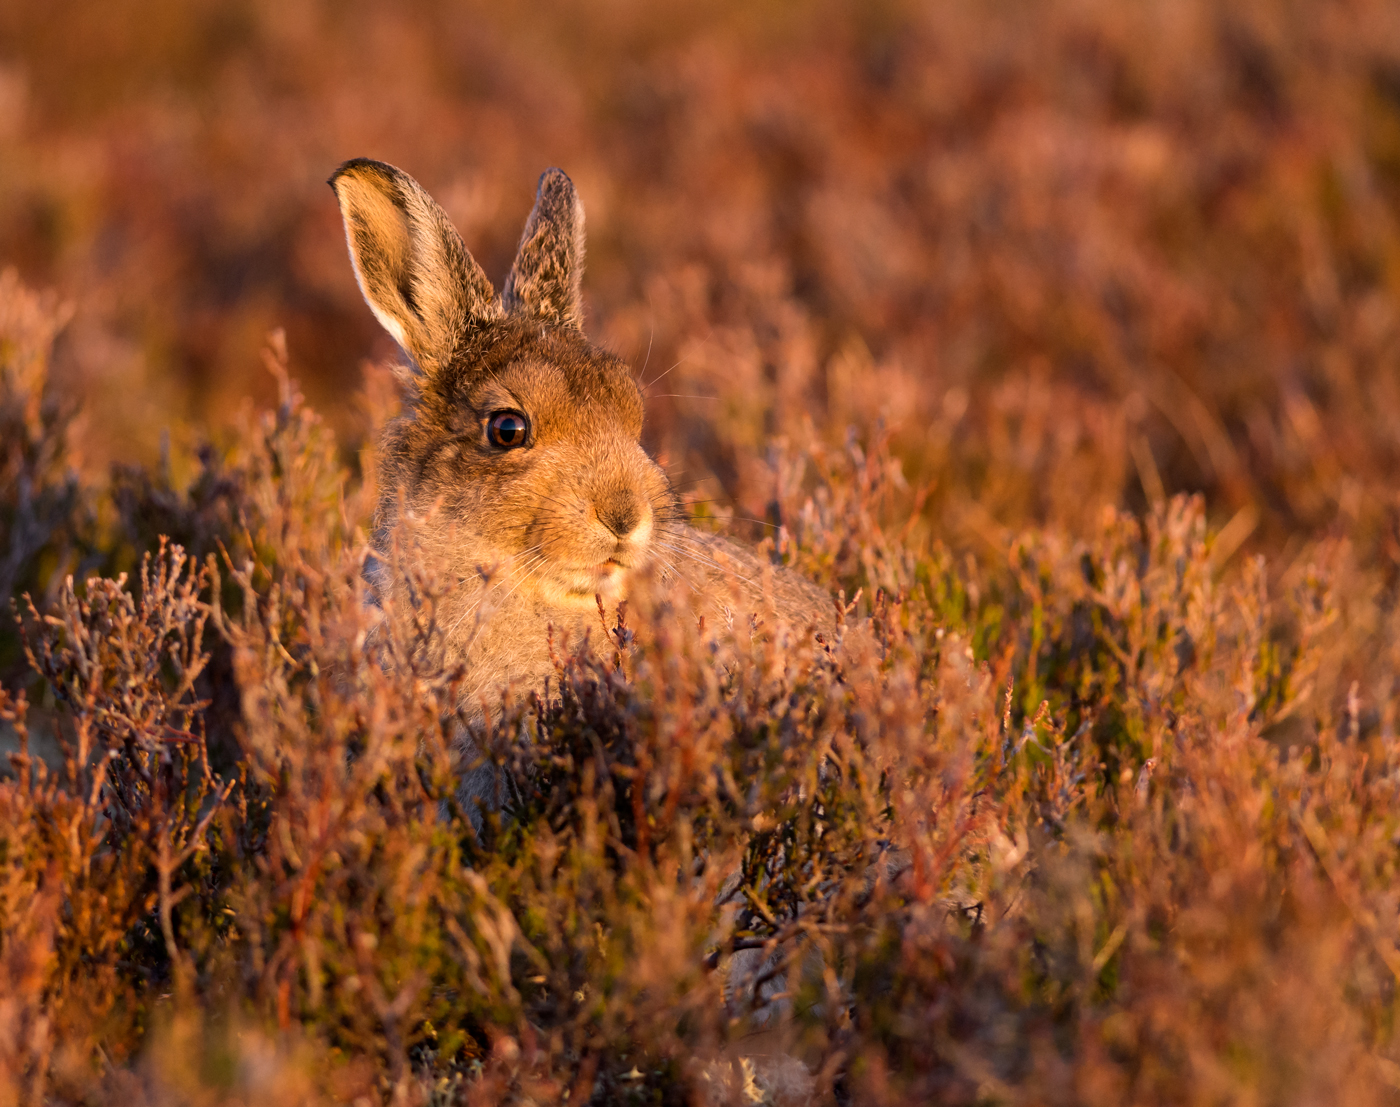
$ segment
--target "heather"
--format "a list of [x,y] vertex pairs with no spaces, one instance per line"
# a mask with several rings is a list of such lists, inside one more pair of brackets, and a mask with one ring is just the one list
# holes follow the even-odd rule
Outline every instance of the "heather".
[[[1400,16],[1389,3],[700,4],[675,13],[630,6],[115,3],[8,4],[0,18],[0,556],[12,607],[0,643],[0,1102],[742,1103],[797,1094],[753,1083],[746,1052],[800,1059],[817,1103],[1373,1103],[1396,1096],[1397,842],[1397,437],[1400,407]],[[422,571],[422,609],[379,624],[364,604],[375,432],[396,408],[395,351],[359,301],[325,176],[355,154],[399,163],[438,196],[493,279],[507,266],[540,169],[557,163],[576,180],[589,216],[588,333],[630,360],[647,393],[647,438],[703,524],[759,542],[840,598],[846,630],[828,643],[751,627],[701,633],[645,582],[624,610],[603,611],[587,649],[562,641],[550,687],[509,691],[479,740],[515,785],[478,831],[454,795],[453,732],[478,716],[455,671],[428,663],[412,644],[449,582]],[[730,958],[757,948],[790,997],[776,1024],[728,986]]]

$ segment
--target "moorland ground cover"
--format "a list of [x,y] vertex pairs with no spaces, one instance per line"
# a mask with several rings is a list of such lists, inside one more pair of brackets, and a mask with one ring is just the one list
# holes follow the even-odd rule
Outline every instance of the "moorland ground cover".
[[[1396,856],[1400,362],[1400,16],[1389,3],[918,5],[701,5],[679,16],[629,6],[322,5],[7,5],[0,13],[0,259],[15,267],[0,279],[0,582],[20,617],[0,633],[6,775],[0,782],[0,1099],[101,1102],[370,1100],[676,1102],[713,1093],[745,1024],[723,995],[723,958],[744,943],[769,943],[789,962],[794,1012],[783,1046],[840,1103],[1388,1102],[1398,1085]],[[451,801],[453,672],[389,679],[360,603],[374,431],[396,405],[392,375],[349,272],[326,174],[357,153],[405,165],[441,200],[492,277],[508,264],[538,170],[564,165],[589,208],[588,330],[632,361],[648,393],[648,438],[702,521],[754,539],[846,599],[871,633],[839,651],[742,635],[714,653],[640,597],[591,661],[562,661],[549,697],[514,697],[494,746],[523,785],[511,810],[477,837]],[[743,895],[716,905],[736,868]]]

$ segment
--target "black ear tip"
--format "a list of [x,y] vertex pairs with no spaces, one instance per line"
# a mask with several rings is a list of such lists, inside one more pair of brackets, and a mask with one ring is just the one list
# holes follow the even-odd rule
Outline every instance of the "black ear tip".
[[341,164],[326,182],[335,190],[338,183],[344,176],[367,177],[374,177],[386,182],[395,182],[406,175],[394,166],[371,158],[360,157],[348,160]]
[[342,177],[352,173],[367,165],[377,164],[365,158],[354,158],[345,161],[337,167],[328,179],[328,183],[333,187]]
[[537,194],[542,196],[548,194],[571,193],[575,190],[572,181],[564,171],[556,167],[552,167],[545,170],[540,176],[537,188]]

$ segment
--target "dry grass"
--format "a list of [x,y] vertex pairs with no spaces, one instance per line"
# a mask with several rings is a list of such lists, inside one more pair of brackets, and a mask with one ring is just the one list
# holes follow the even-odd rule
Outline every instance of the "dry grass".
[[[0,740],[12,753],[0,786],[0,1103],[680,1103],[743,1099],[744,1051],[800,1058],[821,1101],[844,1103],[1384,1103],[1398,1094],[1400,574],[1400,14],[1392,3],[1165,3],[698,5],[681,14],[628,5],[174,3],[0,7],[0,259],[19,267],[0,278],[0,580],[20,619],[0,634]],[[360,568],[371,501],[364,448],[394,405],[383,345],[355,290],[325,175],[352,154],[399,162],[440,198],[491,275],[503,272],[540,168],[564,165],[590,211],[589,331],[633,360],[648,389],[649,439],[695,506],[851,600],[851,632],[834,648],[753,634],[707,643],[647,590],[599,626],[592,656],[561,655],[548,696],[515,695],[485,743],[519,786],[479,835],[452,798],[458,673],[423,668],[401,635],[367,627]],[[783,968],[792,1017],[758,1034],[748,999],[726,988],[730,956],[757,947]]]

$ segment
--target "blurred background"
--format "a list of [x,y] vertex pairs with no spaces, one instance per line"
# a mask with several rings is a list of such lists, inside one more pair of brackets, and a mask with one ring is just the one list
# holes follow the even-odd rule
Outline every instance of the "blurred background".
[[929,523],[954,543],[994,549],[1009,528],[1053,522],[1077,531],[1110,502],[1138,509],[1179,490],[1201,490],[1228,547],[1341,530],[1389,562],[1398,557],[1395,473],[1400,454],[1400,5],[1391,0],[998,0],[945,3],[699,0],[691,4],[315,0],[16,0],[0,6],[0,262],[74,306],[52,369],[66,400],[84,407],[79,441],[87,467],[154,460],[166,432],[178,445],[218,431],[244,403],[270,404],[276,388],[258,353],[271,329],[285,326],[293,371],[352,457],[368,431],[360,394],[366,363],[397,356],[356,290],[327,176],[347,157],[372,156],[404,167],[441,202],[494,282],[505,275],[541,169],[561,165],[578,184],[588,215],[587,309],[590,335],[629,359],[648,388],[649,439],[693,490],[762,511],[766,451],[777,436],[838,442],[885,428],[912,484],[926,485]]

